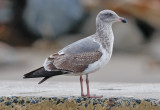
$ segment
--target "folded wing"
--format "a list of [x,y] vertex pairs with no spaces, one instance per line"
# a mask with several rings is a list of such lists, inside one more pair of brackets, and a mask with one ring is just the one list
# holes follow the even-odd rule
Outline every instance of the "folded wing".
[[60,70],[64,70],[69,71],[75,73],[83,72],[88,66],[88,65],[93,63],[97,61],[102,55],[101,51],[100,50],[100,45],[96,42],[92,40],[92,39],[88,37],[88,38],[83,39],[76,42],[66,47],[60,51],[59,52],[58,54],[51,55],[51,56],[47,58],[44,64],[44,68],[48,71],[54,71],[56,69]]

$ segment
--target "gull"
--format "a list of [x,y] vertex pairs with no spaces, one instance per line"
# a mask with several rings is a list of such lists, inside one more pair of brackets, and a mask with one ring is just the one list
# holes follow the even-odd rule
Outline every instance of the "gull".
[[[114,37],[112,29],[112,24],[116,22],[120,22],[127,23],[126,19],[117,15],[114,11],[110,10],[104,10],[99,12],[96,18],[96,32],[92,35],[77,41],[65,47],[61,50],[58,52],[51,55],[47,58],[46,59],[42,67],[39,68],[24,75],[24,78],[34,78],[45,77],[37,84],[40,84],[45,81],[49,78],[53,76],[62,75],[71,75],[80,76],[81,94],[82,97],[88,97],[92,98],[103,97],[101,96],[91,95],[90,92],[89,87],[89,83],[88,74],[96,71],[108,63],[112,55],[114,39]],[[85,95],[83,91],[83,80],[82,75],[86,75],[86,80],[87,94]]]

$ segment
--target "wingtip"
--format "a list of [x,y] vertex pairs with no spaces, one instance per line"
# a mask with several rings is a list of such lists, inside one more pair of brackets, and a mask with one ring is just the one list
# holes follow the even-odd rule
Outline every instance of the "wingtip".
[[37,83],[39,84],[43,83],[41,82]]
[[38,84],[40,84],[44,82],[42,79]]
[[50,76],[48,77],[43,78],[38,84],[40,84],[47,80],[49,78],[50,78]]
[[[23,79],[26,79],[27,78],[25,73],[23,76]],[[27,74],[28,74],[28,73],[27,72]]]
[[28,74],[30,73],[27,73],[23,75],[23,79],[30,78],[28,77],[29,75]]

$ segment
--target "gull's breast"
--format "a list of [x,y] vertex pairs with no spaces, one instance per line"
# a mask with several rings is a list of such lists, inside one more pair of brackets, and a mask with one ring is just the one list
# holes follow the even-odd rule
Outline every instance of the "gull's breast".
[[101,49],[102,55],[99,60],[93,63],[88,65],[88,67],[81,73],[84,74],[88,74],[96,71],[102,67],[109,62],[109,61],[111,57],[111,54],[113,53],[109,53],[105,50],[107,49],[104,49],[101,45]]

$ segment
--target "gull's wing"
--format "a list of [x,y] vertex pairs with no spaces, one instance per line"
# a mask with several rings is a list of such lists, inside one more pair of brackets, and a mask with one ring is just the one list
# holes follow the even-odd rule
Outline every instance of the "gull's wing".
[[61,70],[69,71],[74,73],[83,72],[88,66],[88,65],[93,63],[100,59],[100,58],[102,55],[101,50],[100,52],[100,47],[99,43],[98,43],[94,41],[89,37],[84,39],[83,39],[76,42],[64,48],[60,51],[59,50],[58,54],[54,54],[47,58],[44,64],[44,66],[45,70],[50,71],[55,71],[56,69]]

